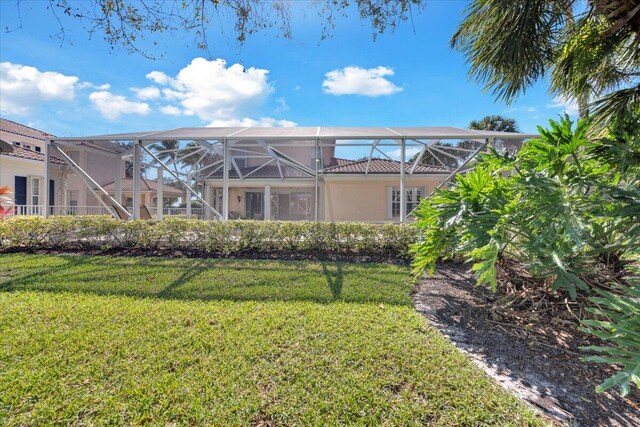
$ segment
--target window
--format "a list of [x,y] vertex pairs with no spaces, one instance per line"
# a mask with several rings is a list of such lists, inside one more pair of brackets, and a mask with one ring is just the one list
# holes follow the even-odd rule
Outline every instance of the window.
[[31,204],[37,207],[40,203],[40,178],[35,177],[31,177]]
[[[408,215],[419,203],[424,196],[424,191],[423,187],[414,187],[412,188],[406,188],[406,210],[405,215]],[[401,195],[399,187],[391,187],[389,193],[389,218],[400,218],[400,195]]]
[[39,146],[35,146],[34,148],[36,152],[41,152],[41,147]]
[[16,141],[15,141],[12,143],[16,146],[21,146],[21,143]]

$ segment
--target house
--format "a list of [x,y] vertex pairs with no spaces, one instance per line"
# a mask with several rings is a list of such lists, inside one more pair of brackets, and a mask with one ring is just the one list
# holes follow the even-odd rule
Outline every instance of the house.
[[16,214],[42,215],[45,204],[43,198],[45,185],[49,186],[47,205],[52,206],[64,200],[66,188],[66,178],[68,171],[64,161],[58,157],[52,155],[49,184],[44,182],[44,152],[45,142],[51,135],[24,125],[8,120],[0,118],[0,171],[0,186],[9,186],[13,191],[13,203],[16,207]]
[[[400,161],[377,158],[358,160],[352,160],[334,157],[335,145],[327,149],[323,168],[319,170],[318,199],[318,219],[328,221],[384,222],[400,220],[400,184],[398,178],[400,171]],[[232,167],[229,172],[229,215],[233,218],[288,220],[314,220],[315,181],[301,171],[282,165],[284,180],[280,175],[279,166],[259,166],[251,165],[239,169],[240,174]],[[412,175],[408,175],[412,164],[406,164],[406,212],[410,213],[418,204],[421,199],[427,195],[451,173],[442,167],[417,165]],[[222,212],[222,171],[217,171],[207,182],[215,208]],[[305,153],[298,148],[295,152],[282,147],[281,152],[296,161],[309,164],[309,159],[313,159],[313,152]]]
[[[101,203],[106,198],[92,183],[88,183],[68,161],[61,154],[51,150],[49,166],[50,181],[45,192],[45,146],[47,141],[56,137],[43,131],[0,117],[0,186],[9,186],[13,191],[13,200],[16,215],[45,215],[45,205],[44,194],[48,192],[48,214],[110,214],[112,203]],[[114,180],[117,174],[121,174],[123,186],[120,203],[131,204],[131,179],[127,182],[123,155],[128,149],[111,141],[84,141],[62,146],[63,152],[99,186],[111,186],[111,197],[115,196]],[[155,206],[156,192],[156,183],[152,180],[147,180],[140,201],[150,207]],[[184,195],[184,191],[174,186],[164,185],[164,197],[173,198]]]

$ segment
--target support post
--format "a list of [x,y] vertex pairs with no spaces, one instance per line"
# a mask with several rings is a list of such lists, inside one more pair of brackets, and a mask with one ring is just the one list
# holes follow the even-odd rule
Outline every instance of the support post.
[[264,187],[264,219],[266,220],[270,220],[271,218],[271,187],[268,183]]
[[401,147],[400,170],[400,222],[404,222],[405,217],[406,213],[406,200],[405,177],[405,162],[406,150],[405,141],[403,138],[401,141]]
[[49,151],[51,140],[47,139],[45,142],[44,160],[45,164],[44,185],[43,191],[44,207],[44,213],[43,211],[44,218],[48,218],[50,213],[49,200],[50,196],[49,193],[50,188],[49,184],[50,178],[50,156]]
[[319,155],[319,142],[316,137],[315,144],[315,159],[314,182],[314,221],[318,221],[319,202],[318,198],[319,192],[318,173],[320,160]]
[[163,184],[164,186],[163,179],[163,169],[160,165],[157,169],[157,183],[156,206],[156,215],[159,220],[163,220]]
[[141,155],[140,140],[136,138],[133,142],[134,146],[133,161],[133,174],[132,178],[133,186],[133,219],[140,219],[141,191]]
[[188,219],[190,219],[192,214],[192,205],[191,201],[192,197],[191,187],[192,183],[192,174],[188,173],[186,178],[188,186],[187,185],[186,194],[186,215]]
[[229,220],[229,189],[228,185],[229,175],[229,168],[230,164],[229,157],[229,149],[228,142],[225,138],[223,141],[223,199],[223,220]]
[[114,184],[114,194],[115,198],[118,203],[122,203],[122,190],[123,168],[123,160],[121,156],[116,159],[115,177]]

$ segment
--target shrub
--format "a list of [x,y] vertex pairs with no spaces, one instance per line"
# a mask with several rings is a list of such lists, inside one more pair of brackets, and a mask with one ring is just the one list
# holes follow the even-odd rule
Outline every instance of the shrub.
[[[524,266],[535,279],[541,293],[552,291],[583,301],[600,288],[605,288],[609,278],[617,278],[624,269],[640,262],[640,122],[636,116],[620,119],[603,139],[591,140],[587,138],[588,122],[583,120],[575,124],[566,116],[558,122],[551,121],[549,129],[539,128],[541,138],[527,142],[516,155],[493,152],[480,156],[475,170],[457,176],[451,187],[439,190],[430,198],[422,202],[416,212],[416,224],[421,233],[421,241],[412,247],[416,274],[433,270],[439,258],[458,257],[470,262],[478,283],[496,289],[499,262],[515,262]],[[593,301],[603,305],[609,300],[608,310],[613,310],[616,295],[633,295],[629,279],[619,279],[617,294],[603,294]],[[610,312],[606,315],[616,319],[612,327],[623,320]],[[594,316],[605,315],[604,307],[592,312]],[[600,333],[604,334],[605,324],[601,323]],[[588,331],[596,331],[594,323]],[[638,323],[624,325],[637,327]]]
[[0,221],[0,247],[93,249],[112,248],[139,248],[195,251],[210,254],[231,255],[245,252],[310,253],[329,255],[360,255],[399,258],[408,258],[409,245],[416,242],[416,229],[410,225],[390,224],[380,225],[348,223],[252,221],[236,220],[222,222],[180,218],[170,218],[160,221],[122,221],[106,216],[82,216],[78,217],[56,216],[49,218],[20,216]]

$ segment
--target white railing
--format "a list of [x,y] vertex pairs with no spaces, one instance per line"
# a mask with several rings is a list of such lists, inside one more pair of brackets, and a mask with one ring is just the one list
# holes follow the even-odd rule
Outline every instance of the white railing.
[[[73,216],[92,215],[112,215],[112,211],[102,206],[49,206],[49,215],[69,215]],[[33,215],[40,216],[44,215],[44,211],[45,207],[41,205],[15,205],[12,209],[12,214],[18,216]],[[163,207],[163,216],[187,216],[187,208],[167,207]],[[204,218],[204,213],[203,208],[195,207],[191,209],[191,218]],[[154,207],[148,209],[150,213],[155,219],[156,208]],[[126,207],[132,213],[133,207]]]
[[[163,207],[163,216],[177,216],[175,215],[183,216],[187,216],[187,208],[167,207]],[[199,208],[193,207],[195,208],[191,208],[191,214],[192,218],[203,218],[203,208]]]
[[[49,215],[71,215],[75,216],[84,215],[112,215],[110,210],[102,206],[48,206]],[[45,207],[41,205],[16,205],[12,207],[13,215],[34,215],[39,216],[44,215]]]

